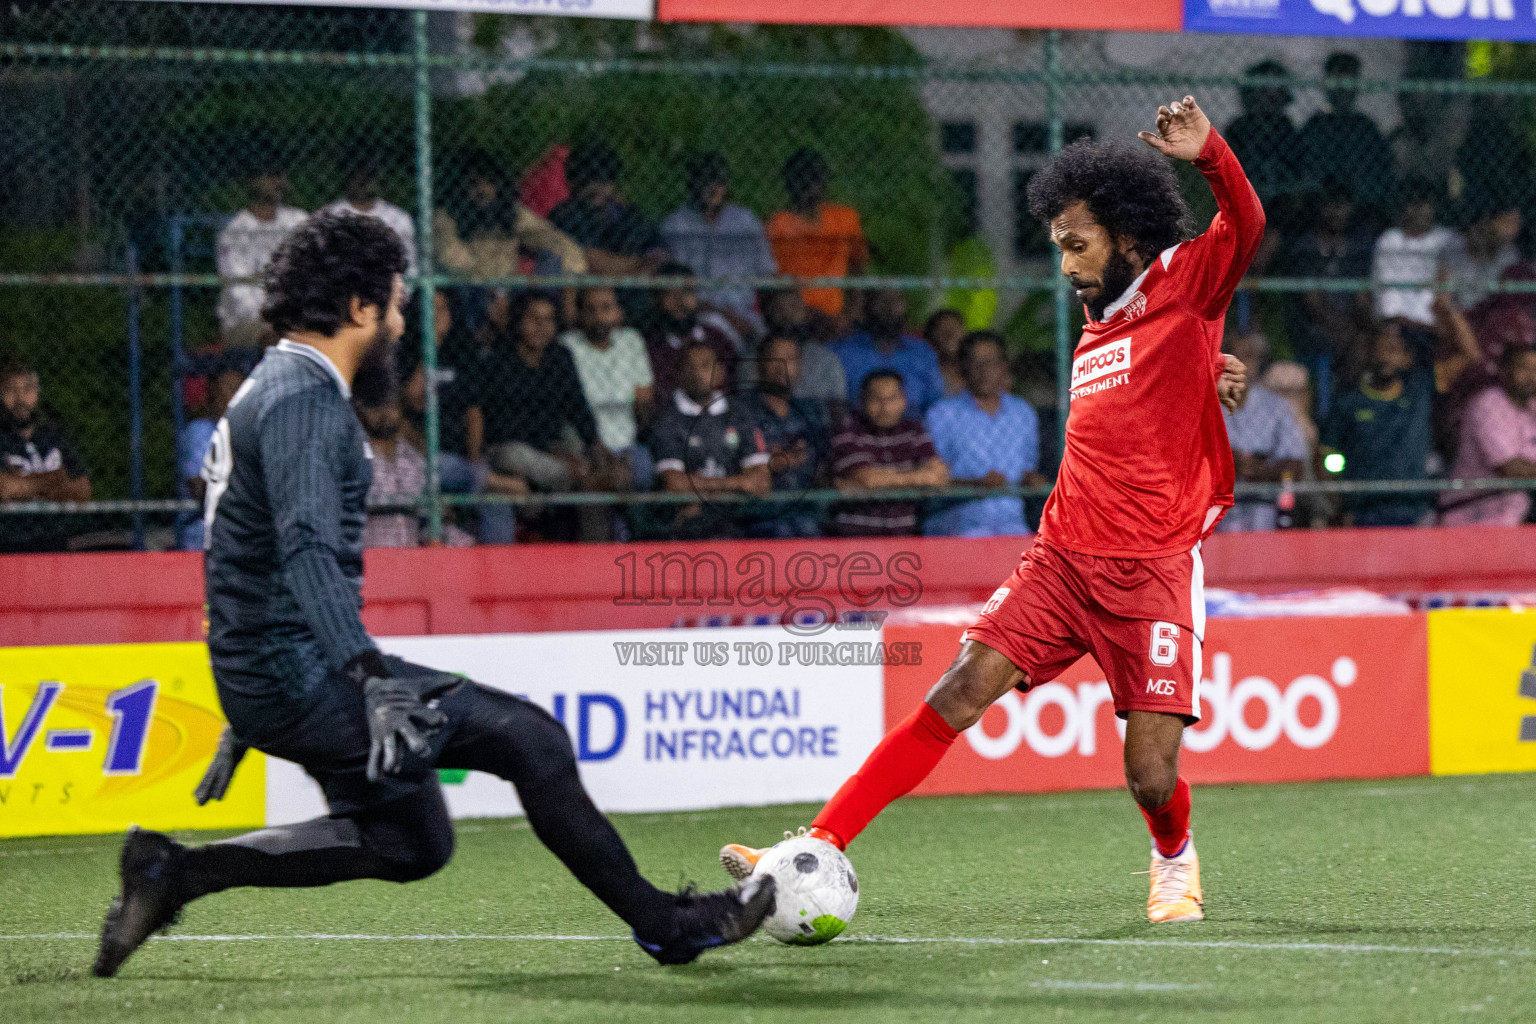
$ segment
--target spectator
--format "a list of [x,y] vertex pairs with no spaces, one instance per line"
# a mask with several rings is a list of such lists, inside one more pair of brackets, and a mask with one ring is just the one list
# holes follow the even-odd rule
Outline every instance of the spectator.
[[[875,369],[861,381],[860,409],[834,438],[832,445],[832,472],[839,489],[852,493],[877,492],[883,490],[946,486],[950,473],[921,424],[905,417],[907,405],[901,374],[889,369]],[[916,534],[918,503],[912,499],[843,503],[834,513],[833,530],[840,536],[899,536]]]
[[[39,415],[40,383],[36,370],[29,364],[13,361],[0,366],[0,460],[0,502],[54,501],[77,502],[91,500],[91,481],[75,445],[63,428]],[[0,539],[0,552],[33,552],[62,550],[68,542],[68,530],[60,527],[68,520],[55,516],[10,516]]]
[[587,143],[574,146],[566,164],[566,175],[572,195],[551,210],[549,220],[583,246],[588,265],[593,273],[604,275],[633,275],[654,273],[667,258],[660,234],[637,209],[622,198],[616,183],[622,172],[622,160],[611,147],[600,143]]
[[1398,180],[1418,177],[1432,183],[1437,200],[1442,202],[1461,189],[1461,177],[1455,166],[1457,151],[1465,136],[1467,125],[1467,108],[1460,99],[1429,92],[1400,92],[1397,99],[1402,120],[1400,126],[1391,133],[1390,140]]
[[[688,201],[661,221],[660,232],[673,260],[691,267],[703,277],[770,277],[778,272],[762,223],[745,207],[728,202],[728,167],[723,156],[715,151],[692,156],[685,168]],[[711,288],[701,293],[699,299],[729,318],[740,341],[748,344],[761,337],[766,326],[757,306],[755,290],[749,285],[731,285]]]
[[[700,316],[700,304],[697,290],[692,285],[661,289],[654,323],[645,342],[651,363],[656,393],[668,395],[679,386],[681,354],[686,345],[695,342],[705,344],[714,351],[725,375],[725,387],[730,388],[737,363],[737,349],[716,315]],[[691,277],[695,273],[689,266],[674,262],[663,264],[658,271],[660,276]]]
[[1446,279],[1457,286],[1454,295],[1463,311],[1470,311],[1490,294],[1490,286],[1496,284],[1507,269],[1522,261],[1522,256],[1516,242],[1521,230],[1522,213],[1518,205],[1500,205],[1480,212],[1467,228],[1464,236],[1452,236],[1441,256],[1441,272]]
[[1313,472],[1319,438],[1318,427],[1311,414],[1313,403],[1313,391],[1306,368],[1298,362],[1281,360],[1270,364],[1259,379],[1265,388],[1286,401],[1291,407],[1293,418],[1305,442],[1307,454],[1301,479],[1315,479]]
[[[1005,391],[1010,377],[1003,338],[992,331],[967,334],[960,348],[960,361],[968,388],[964,393],[938,401],[927,413],[926,427],[937,453],[954,476],[950,483],[959,486],[1002,488],[1015,485],[1038,486],[1046,482],[1037,471],[1040,445],[1038,417],[1025,401]],[[973,537],[1028,534],[1021,497],[999,496],[968,501],[930,516],[924,524],[925,535]]]
[[683,351],[680,385],[657,418],[652,435],[652,447],[662,488],[669,493],[692,493],[706,500],[679,508],[674,521],[674,536],[685,539],[737,536],[742,532],[727,507],[707,501],[708,496],[729,493],[764,495],[771,489],[770,456],[750,405],[732,401],[720,390],[724,372],[713,349],[701,342],[689,342]]
[[367,436],[371,455],[372,478],[368,493],[369,505],[385,505],[390,507],[368,510],[363,539],[365,547],[417,547],[420,541],[420,523],[418,514],[413,507],[425,489],[426,469],[424,456],[400,435],[402,414],[398,395],[390,394],[369,403],[355,402],[357,414]]
[[[206,483],[202,475],[205,460],[218,423],[246,377],[239,369],[225,368],[212,376],[202,415],[187,422],[183,427],[177,442],[177,463],[187,496],[202,504],[205,496]],[[183,516],[178,525],[178,549],[198,552],[205,548],[204,523],[201,514]]]
[[[768,336],[792,338],[801,344],[801,371],[793,386],[792,397],[800,401],[816,403],[821,409],[828,424],[840,423],[847,404],[847,386],[841,362],[824,340],[827,336],[823,331],[831,327],[830,317],[806,305],[800,290],[782,289],[764,293],[761,303],[768,329]],[[748,389],[755,386],[759,367],[757,361],[746,361],[738,367],[738,387]]]
[[[803,492],[816,487],[820,470],[829,455],[830,441],[824,410],[819,403],[795,398],[792,391],[801,377],[801,343],[792,338],[769,335],[759,347],[759,369],[756,402],[757,420],[768,452],[773,492]],[[807,538],[821,535],[816,514],[787,504],[748,528],[752,536],[783,538]]]
[[[1372,310],[1370,293],[1322,290],[1286,296],[1287,331],[1295,356],[1315,374],[1322,406],[1318,414],[1326,415],[1326,403],[1333,390],[1333,379],[1355,380],[1364,367],[1357,364]],[[1369,278],[1374,240],[1354,222],[1354,207],[1346,186],[1340,182],[1327,182],[1316,203],[1317,219],[1314,228],[1292,241],[1284,260],[1285,272],[1292,276],[1339,280]]]
[[[459,309],[464,299],[463,289],[439,289],[434,292],[435,377],[438,395],[439,463],[440,485],[446,493],[472,493],[476,488],[476,474],[466,447],[466,414],[485,357],[476,351],[474,342],[465,329]],[[401,375],[404,380],[401,434],[418,451],[426,451],[426,372],[421,360],[420,322],[403,336],[401,348]]]
[[648,421],[652,410],[654,377],[643,340],[637,331],[624,325],[624,315],[612,288],[586,288],[578,293],[578,329],[564,332],[559,340],[572,356],[582,390],[594,415],[599,441],[619,462],[614,484],[614,490],[650,490],[653,473],[649,452],[637,444],[639,424]]
[[1372,265],[1372,278],[1378,284],[1423,284],[1423,288],[1392,288],[1377,290],[1375,300],[1376,315],[1382,319],[1403,319],[1431,329],[1436,321],[1434,284],[1437,280],[1441,259],[1456,237],[1454,231],[1435,224],[1435,208],[1432,187],[1421,181],[1405,183],[1397,225],[1386,230],[1375,242]]
[[1471,111],[1465,138],[1457,151],[1456,166],[1463,180],[1462,201],[1471,209],[1505,209],[1511,205],[1528,208],[1533,199],[1533,163],[1523,116],[1512,97],[1479,95]]
[[1393,183],[1391,150],[1375,122],[1355,109],[1361,66],[1360,57],[1346,52],[1333,52],[1324,61],[1324,76],[1335,81],[1324,91],[1330,110],[1315,113],[1303,127],[1298,140],[1300,169],[1304,180],[1313,187],[1332,179],[1345,183],[1357,202],[1374,211],[1381,209],[1390,198]]
[[[1267,206],[1279,197],[1293,191],[1296,185],[1295,161],[1299,151],[1299,134],[1286,110],[1294,98],[1288,85],[1276,84],[1244,86],[1239,91],[1243,113],[1229,124],[1223,135],[1238,157],[1257,193]],[[1277,60],[1265,60],[1248,67],[1243,74],[1250,77],[1289,78],[1288,69]]]
[[[1230,338],[1224,349],[1246,365],[1251,380],[1243,406],[1235,413],[1223,410],[1238,481],[1267,482],[1294,481],[1304,476],[1309,453],[1309,446],[1291,403],[1259,382],[1266,368],[1269,341],[1261,332],[1253,331]],[[1272,499],[1239,499],[1220,523],[1220,529],[1229,532],[1274,530],[1277,525],[1277,502]]]
[[853,390],[875,369],[889,369],[901,376],[905,395],[914,413],[920,415],[945,394],[945,386],[937,354],[927,343],[907,333],[907,299],[903,292],[893,289],[883,289],[873,292],[869,300],[865,320],[866,330],[852,335],[833,346],[849,386],[848,399],[850,403],[862,400]]
[[966,325],[963,317],[957,310],[945,308],[932,313],[925,323],[922,336],[937,355],[944,386],[945,397],[958,395],[966,390],[966,381],[959,354],[962,341],[966,336]]
[[[771,215],[766,230],[780,273],[797,277],[833,277],[858,276],[865,272],[870,257],[857,210],[827,201],[829,172],[825,159],[816,151],[803,147],[792,154],[783,166],[783,177],[790,208]],[[801,292],[806,303],[840,322],[839,333],[844,333],[859,318],[862,303],[857,291],[846,299],[840,288],[811,288]]]
[[[1500,382],[1499,366],[1506,350],[1536,346],[1536,316],[1532,313],[1533,296],[1528,293],[1501,292],[1490,295],[1477,305],[1468,316],[1481,352],[1481,358],[1461,375],[1439,404],[1436,411],[1436,444],[1448,462],[1454,461],[1461,437],[1461,416],[1472,398]],[[1503,282],[1536,283],[1536,267],[1524,260],[1504,270],[1499,279]]]
[[[1454,338],[1459,351],[1427,368],[1404,334],[1414,325],[1400,320],[1381,321],[1372,339],[1370,366],[1357,388],[1336,396],[1323,427],[1322,444],[1344,456],[1343,478],[1353,480],[1422,480],[1428,476],[1432,450],[1431,441],[1432,407],[1436,395],[1445,392],[1478,354],[1469,325],[1443,293],[1436,302],[1446,333]],[[1356,526],[1409,526],[1418,524],[1428,512],[1428,503],[1421,494],[1353,496],[1346,502]]]
[[[1499,384],[1478,394],[1467,407],[1462,423],[1461,440],[1452,476],[1458,479],[1536,478],[1536,348],[1506,348],[1499,363]],[[1532,505],[1529,491],[1483,492],[1464,494],[1446,493],[1441,497],[1442,521],[1445,525],[1519,525],[1525,521]]]
[[346,211],[378,218],[394,230],[404,245],[407,262],[406,276],[414,276],[417,272],[414,221],[407,212],[380,197],[380,183],[382,160],[378,149],[369,144],[358,144],[352,151],[343,197],[323,208],[322,212]]
[[[247,205],[233,216],[218,234],[216,242],[216,266],[221,278],[261,279],[273,253],[284,237],[307,218],[305,211],[282,204],[289,184],[286,173],[279,162],[270,157],[258,163],[249,180]],[[266,292],[260,283],[227,283],[222,290],[216,310],[223,344],[230,347],[260,347],[269,340],[270,330],[260,316]]]

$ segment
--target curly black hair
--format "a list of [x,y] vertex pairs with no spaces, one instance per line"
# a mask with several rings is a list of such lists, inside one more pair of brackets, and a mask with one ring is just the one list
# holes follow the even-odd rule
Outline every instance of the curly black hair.
[[350,300],[355,297],[363,304],[386,309],[391,298],[394,277],[406,271],[405,247],[394,230],[375,217],[344,211],[315,214],[285,237],[274,254],[266,272],[262,317],[281,335],[296,330],[332,337],[350,320]]
[[1027,190],[1029,210],[1034,217],[1047,224],[1075,202],[1083,201],[1096,220],[1113,237],[1125,236],[1135,240],[1135,250],[1147,261],[1188,237],[1191,215],[1170,162],[1148,149],[1082,139],[1065,147],[1030,179]]

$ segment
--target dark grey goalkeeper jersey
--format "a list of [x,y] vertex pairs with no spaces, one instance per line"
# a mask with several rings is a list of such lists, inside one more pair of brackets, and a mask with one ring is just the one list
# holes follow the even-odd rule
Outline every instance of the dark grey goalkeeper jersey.
[[208,644],[220,695],[233,722],[238,703],[269,722],[277,707],[296,714],[330,674],[373,645],[360,620],[363,556],[362,539],[371,471],[365,435],[350,404],[348,387],[327,358],[314,348],[285,341],[269,351],[236,394],[215,433],[202,473],[207,483],[205,584],[208,607]]

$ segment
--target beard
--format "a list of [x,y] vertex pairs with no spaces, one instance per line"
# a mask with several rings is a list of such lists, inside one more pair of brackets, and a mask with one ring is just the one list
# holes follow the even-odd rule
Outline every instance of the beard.
[[399,384],[398,354],[399,344],[397,339],[391,339],[382,323],[372,343],[364,355],[355,375],[352,388],[354,397],[363,405],[374,405],[386,403],[398,392]]
[[675,335],[681,338],[685,338],[691,334],[697,324],[697,314],[684,317],[679,317],[662,310],[660,318],[663,329],[668,333]]
[[1084,300],[1093,320],[1102,322],[1106,307],[1123,295],[1137,277],[1136,272],[1125,255],[1117,251],[1112,251],[1105,265],[1101,278],[1101,286],[1098,294],[1093,300]]
[[34,425],[37,417],[37,412],[35,407],[27,412],[25,416],[17,416],[6,406],[0,404],[0,427],[11,432],[22,432]]

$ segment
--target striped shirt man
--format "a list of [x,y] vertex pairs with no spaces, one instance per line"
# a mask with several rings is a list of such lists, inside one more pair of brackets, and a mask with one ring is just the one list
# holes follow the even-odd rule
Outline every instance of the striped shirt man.
[[[844,479],[859,467],[870,466],[908,472],[919,469],[937,456],[933,442],[921,424],[915,420],[904,419],[887,429],[879,428],[863,414],[853,415],[833,440],[831,457],[834,477]],[[915,534],[918,525],[917,502],[910,500],[849,503],[839,506],[834,516],[835,531],[842,536],[898,536]]]

